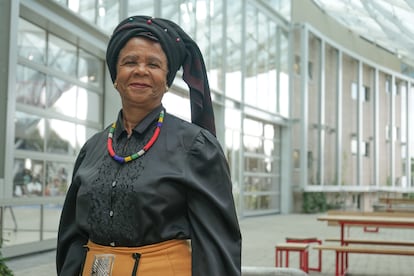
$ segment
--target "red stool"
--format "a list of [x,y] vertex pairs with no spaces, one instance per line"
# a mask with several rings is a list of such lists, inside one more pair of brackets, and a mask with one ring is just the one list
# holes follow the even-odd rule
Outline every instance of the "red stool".
[[[287,243],[304,243],[308,244],[312,243],[323,244],[321,243],[323,242],[315,237],[297,238],[290,237],[286,238],[286,240]],[[308,267],[309,271],[316,271],[321,272],[322,264],[322,252],[323,251],[319,250],[318,255],[318,266],[316,267]]]
[[291,242],[287,243],[281,243],[276,245],[275,250],[275,266],[278,267],[282,267],[283,265],[283,252],[285,252],[285,267],[289,267],[289,253],[290,251],[299,252],[299,265],[300,269],[307,273],[309,272],[308,263],[308,250],[309,244],[303,243],[296,243]]

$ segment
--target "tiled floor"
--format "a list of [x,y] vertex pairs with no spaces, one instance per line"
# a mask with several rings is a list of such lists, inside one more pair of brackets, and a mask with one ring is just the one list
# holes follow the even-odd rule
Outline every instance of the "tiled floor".
[[[240,225],[243,238],[242,261],[243,266],[274,267],[274,248],[276,243],[284,241],[285,237],[317,237],[323,239],[329,237],[334,237],[339,235],[339,228],[331,226],[329,228],[326,223],[317,221],[317,215],[313,215],[294,214],[292,215],[274,215],[245,218],[240,219]],[[354,254],[350,256],[350,275],[355,276],[405,276],[414,275],[412,268],[414,258],[405,256],[373,255]],[[56,275],[54,262],[55,252],[54,251],[21,258],[9,260],[6,262],[14,272],[15,276],[24,276],[28,275],[43,276],[47,276]],[[349,234],[354,237],[372,235],[375,239],[382,238],[409,239],[414,240],[414,230],[409,230],[380,228],[379,233],[364,233],[361,228],[350,228]],[[309,275],[334,275],[335,267],[334,256],[334,252],[323,252],[322,272],[310,272]],[[298,259],[297,254],[292,253],[290,259],[291,266],[298,267]],[[316,265],[317,257],[317,252],[311,252],[310,257],[310,266]]]

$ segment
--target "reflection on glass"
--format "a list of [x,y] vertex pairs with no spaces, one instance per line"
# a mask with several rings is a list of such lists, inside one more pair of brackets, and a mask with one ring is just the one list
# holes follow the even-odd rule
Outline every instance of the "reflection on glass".
[[44,149],[45,124],[45,120],[39,117],[21,112],[16,112],[15,117],[15,149],[23,150],[38,151],[43,151]]
[[[95,23],[96,13],[96,3],[97,1],[89,1],[91,0],[84,1],[86,0],[80,1],[74,1],[72,0],[72,9],[79,13],[81,17],[82,17],[91,23]],[[100,2],[102,2],[103,1],[98,1]]]
[[45,74],[42,73],[24,66],[17,65],[16,88],[16,102],[43,108],[46,103],[46,89],[45,91],[46,78]]
[[52,239],[56,239],[57,237],[57,233],[56,229],[58,229],[60,216],[61,214],[62,207],[61,205],[53,204],[47,204],[49,205],[44,205],[43,214],[43,230],[42,237],[43,235],[43,240]]
[[53,204],[48,205],[33,205],[9,206],[0,208],[2,215],[2,224],[3,222],[2,235],[3,239],[2,246],[6,247],[49,239],[55,239],[57,236],[57,231],[61,210],[61,206]]
[[99,130],[95,129],[85,127],[87,126],[80,125],[76,125],[76,140],[77,144],[76,145],[76,149],[77,153],[78,153],[80,149],[87,140],[88,139]]
[[18,54],[19,56],[34,62],[41,64],[45,64],[46,48],[46,31],[32,24],[27,21],[20,18],[18,26],[18,42],[17,40],[18,48]]
[[53,77],[49,77],[48,81],[47,92],[48,97],[47,100],[47,107],[54,111],[68,116],[75,117],[76,111],[76,93],[77,89],[76,86],[69,82]]
[[49,36],[48,51],[48,67],[64,72],[71,76],[76,76],[76,72],[77,66],[76,62],[77,60],[76,46],[69,43],[55,36],[50,34]]
[[67,163],[55,162],[46,162],[46,177],[47,181],[45,191],[45,196],[61,196],[65,195],[68,188],[70,181],[69,177],[72,170],[72,165]]
[[280,199],[279,201],[279,196],[271,195],[264,195],[258,194],[256,195],[245,195],[244,198],[244,203],[245,213],[247,213],[250,211],[254,211],[256,212],[262,210],[260,211],[270,210],[275,211],[279,209]]
[[185,120],[189,121],[191,117],[190,104],[188,98],[181,97],[178,95],[171,93],[166,93],[163,98],[163,105],[165,106],[166,110],[172,114]]
[[25,159],[15,159],[13,170],[14,171],[13,184],[13,196],[18,197],[27,197],[40,196],[43,194],[44,186],[44,176],[43,161],[39,160],[31,159],[27,158]]
[[102,68],[103,68],[102,62],[96,57],[90,54],[83,50],[80,50],[79,53],[78,75],[78,79],[83,82],[92,84],[99,85],[102,83],[103,72]]
[[48,126],[47,141],[46,140],[47,148],[46,146],[47,152],[62,154],[76,155],[76,129],[75,124],[59,120],[52,119],[48,121]]
[[[98,9],[97,24],[100,28],[106,32],[110,33],[112,31],[119,21],[119,11],[120,1],[118,0],[106,0],[104,1],[99,1],[98,5]],[[136,1],[129,1],[129,3],[136,3]],[[140,4],[142,9],[142,2],[144,1],[139,1]],[[147,14],[145,13],[139,13],[142,14]],[[140,12],[142,12],[141,9]]]
[[91,121],[92,122],[99,122],[100,120],[102,103],[101,105],[101,96],[92,91],[84,89],[80,87],[78,89],[78,94],[75,106],[76,110],[76,116],[78,119]]
[[265,158],[262,156],[246,156],[244,160],[245,170],[245,172],[266,173],[272,173],[274,172],[273,167],[273,159],[269,157]]
[[40,240],[40,232],[41,210],[40,205],[24,205],[22,206],[11,206],[3,207],[3,239],[3,245],[4,247],[38,241]]

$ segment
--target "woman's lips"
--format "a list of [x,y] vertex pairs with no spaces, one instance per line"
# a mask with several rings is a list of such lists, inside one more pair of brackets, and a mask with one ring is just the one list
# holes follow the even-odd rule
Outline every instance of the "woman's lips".
[[141,83],[133,82],[135,83],[130,83],[129,87],[130,86],[134,88],[146,88],[151,87],[151,86],[145,83]]

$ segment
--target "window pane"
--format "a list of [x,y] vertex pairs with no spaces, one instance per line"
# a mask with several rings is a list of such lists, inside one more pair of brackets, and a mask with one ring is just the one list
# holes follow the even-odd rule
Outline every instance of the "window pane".
[[45,194],[47,196],[60,196],[65,195],[68,187],[68,183],[70,183],[69,177],[71,174],[72,169],[72,165],[67,163],[57,162],[46,162],[46,174],[47,184]]
[[71,76],[76,76],[76,46],[73,45],[53,35],[49,35],[48,56],[48,66],[68,74]]
[[46,76],[42,73],[23,66],[17,65],[16,88],[16,102],[39,107],[44,107],[46,100],[45,90]]
[[76,145],[76,149],[77,153],[78,153],[80,149],[89,138],[98,131],[97,129],[89,128],[83,125],[77,125],[76,128],[76,139],[77,144]]
[[49,127],[47,138],[47,152],[62,154],[66,154],[75,155],[76,153],[76,139],[75,124],[59,120],[52,119],[48,121],[48,129]]
[[[98,10],[97,25],[103,29],[104,31],[109,33],[112,31],[119,21],[119,0],[107,0],[103,1],[99,1],[98,6],[99,4]],[[143,1],[139,1],[140,4]],[[145,13],[140,13],[143,14]]]
[[79,119],[86,120],[94,122],[100,122],[101,114],[101,108],[102,106],[101,101],[101,97],[95,93],[79,87],[78,90],[78,94],[76,104],[73,108],[76,109],[76,117]]
[[39,151],[43,152],[44,148],[44,144],[45,120],[39,117],[21,112],[16,112],[15,121],[15,148],[17,149],[35,151]]
[[13,195],[17,197],[23,196],[28,197],[34,197],[43,195],[44,185],[44,163],[42,160],[38,160],[26,158],[27,159],[16,159],[14,165],[13,191]]
[[56,78],[51,77],[48,79],[47,100],[47,107],[54,111],[68,116],[75,117],[76,111],[76,86],[69,82]]
[[96,85],[102,85],[103,75],[103,66],[101,61],[96,57],[86,52],[87,51],[80,50],[79,55],[78,76],[79,80],[86,83],[90,83]]
[[26,243],[35,242],[40,240],[40,223],[42,218],[40,205],[23,205],[19,206],[10,206],[6,207],[4,211],[3,226],[3,235],[8,238],[5,238],[3,245],[5,247],[19,244],[23,245]]
[[68,7],[77,13],[86,20],[91,23],[95,23],[96,5],[94,0],[89,0],[77,1],[79,0],[73,1],[73,0],[68,2]]
[[18,34],[18,54],[19,56],[40,64],[45,64],[46,40],[46,31],[22,19],[19,19]]

